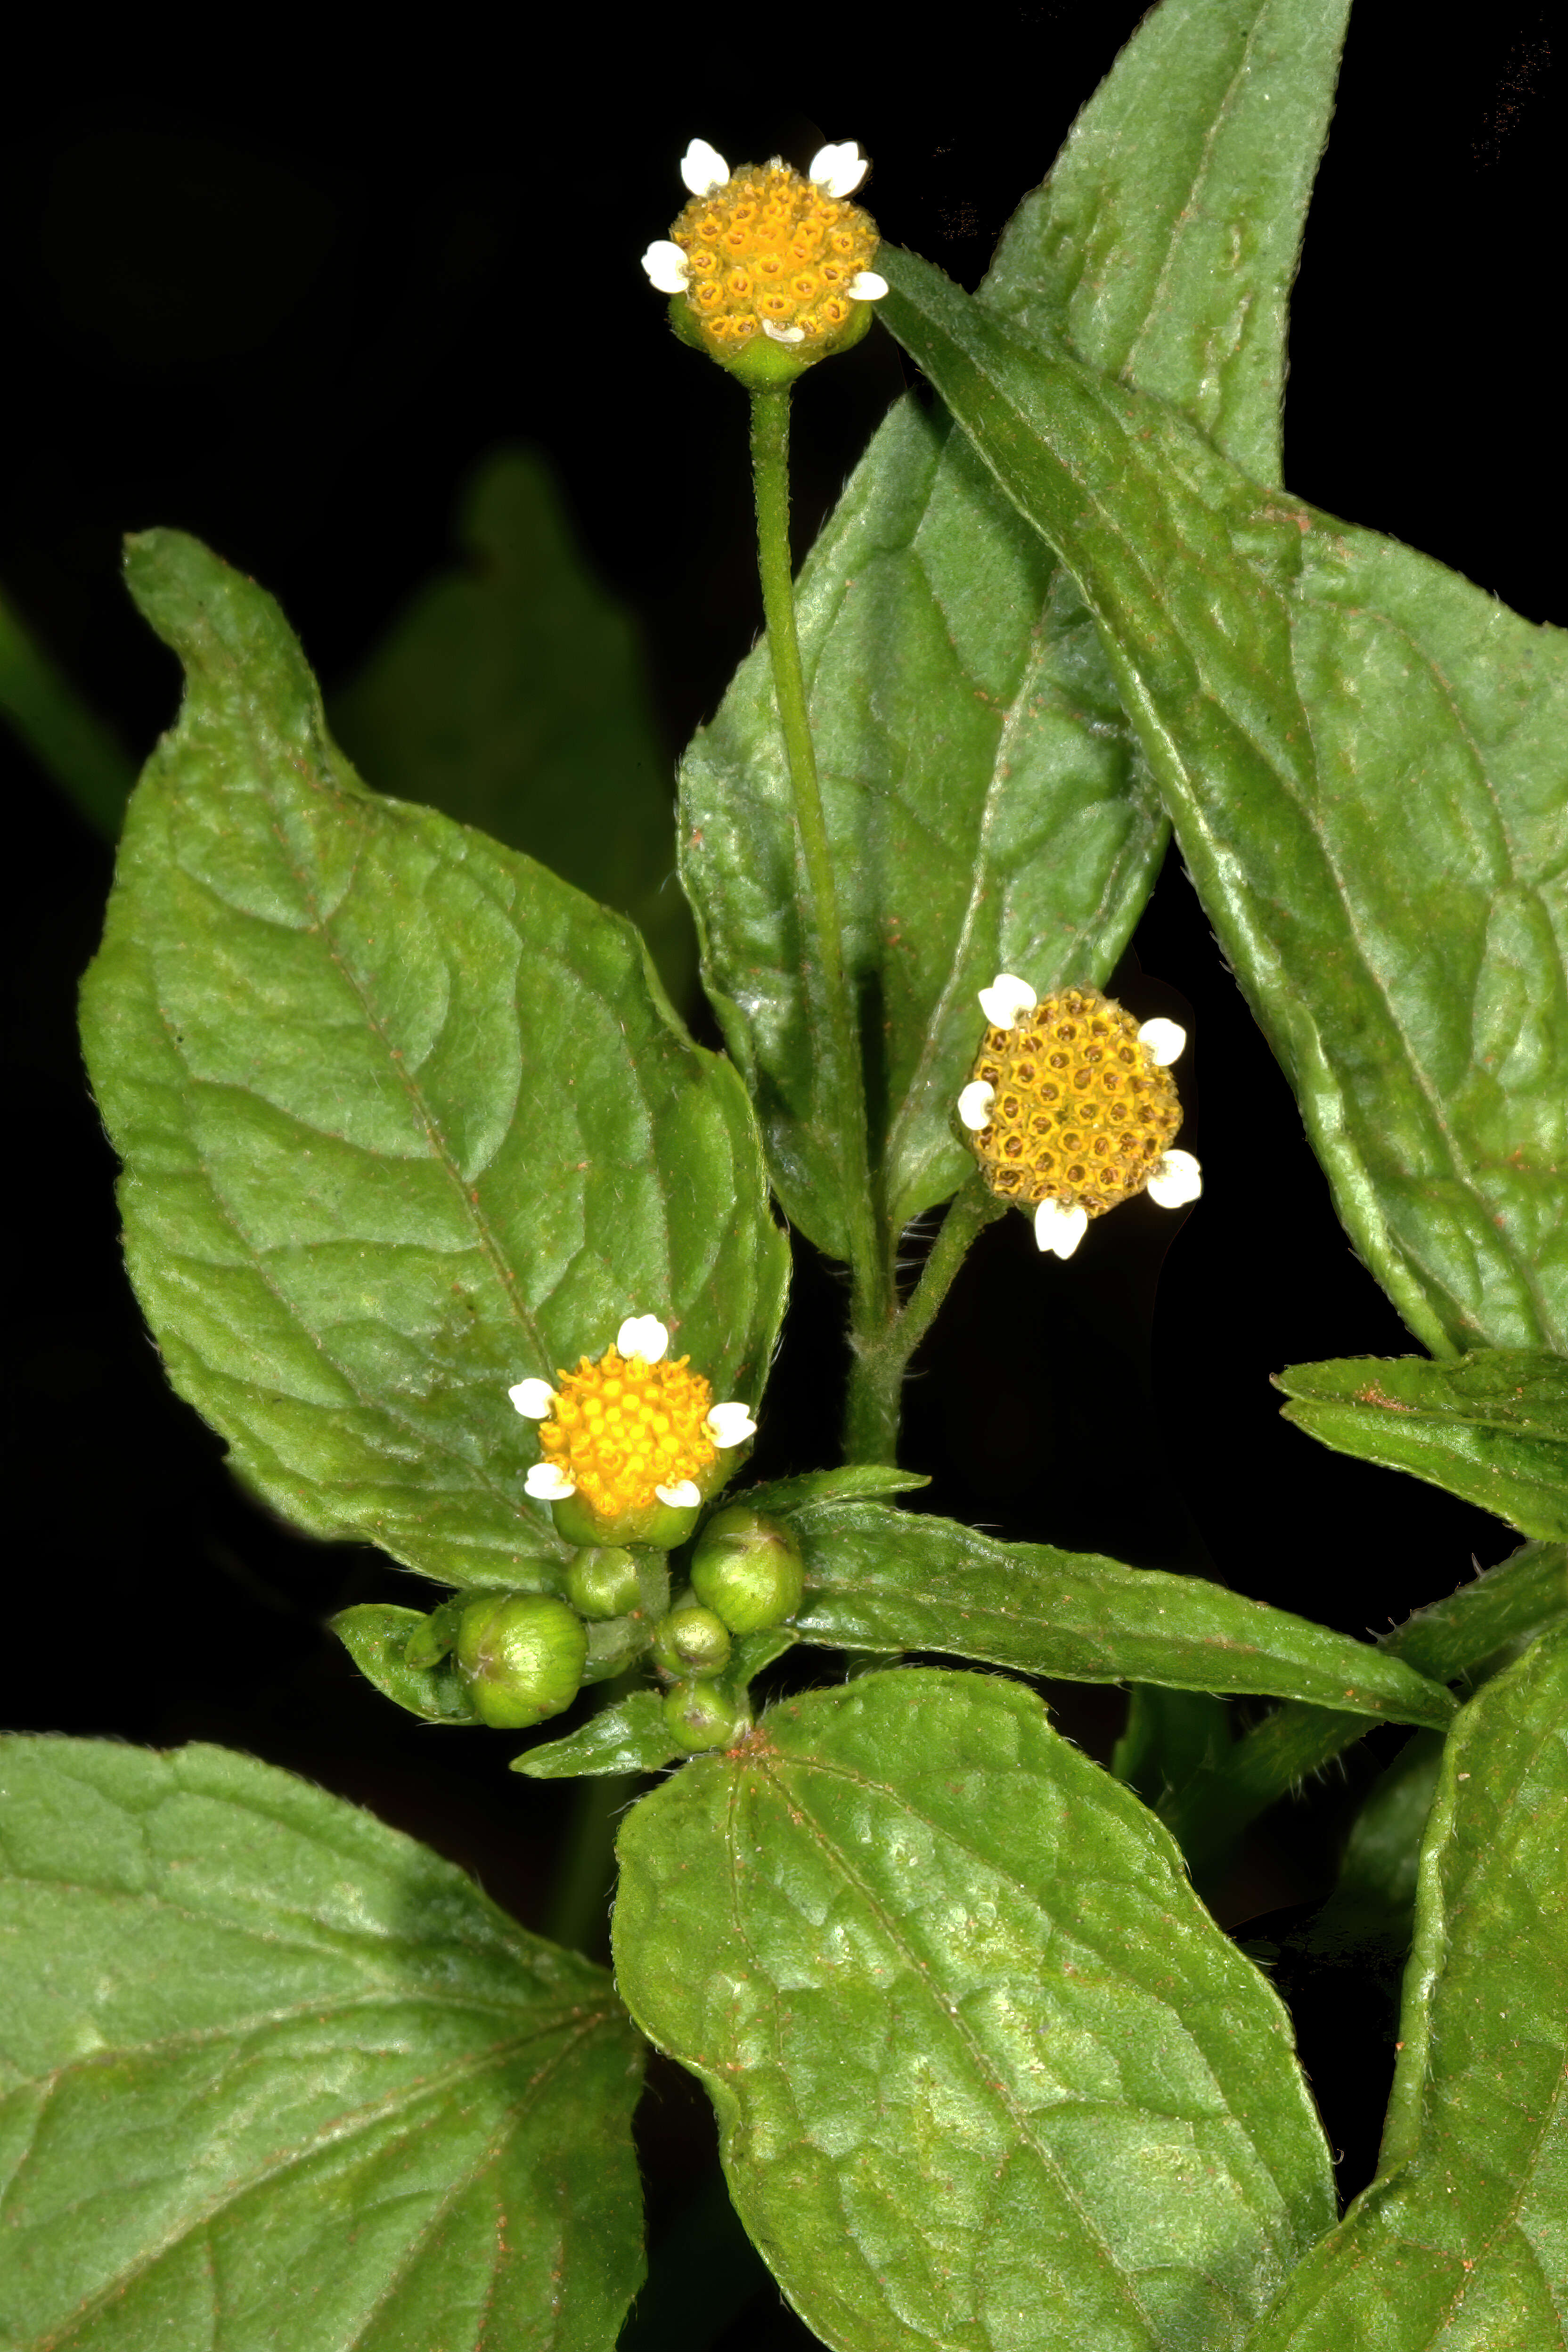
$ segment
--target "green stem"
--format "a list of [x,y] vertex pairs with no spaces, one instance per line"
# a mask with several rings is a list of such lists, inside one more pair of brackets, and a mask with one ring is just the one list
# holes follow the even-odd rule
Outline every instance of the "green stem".
[[930,1328],[963,1262],[983,1229],[1004,1213],[1006,1204],[991,1193],[977,1171],[952,1199],[914,1290],[904,1307],[875,1339],[858,1348],[850,1379],[847,1430],[847,1454],[851,1460],[894,1462],[896,1455],[902,1386],[910,1360]]
[[890,1263],[870,1170],[863,1069],[856,1013],[844,961],[840,912],[809,723],[808,706],[795,625],[789,538],[788,387],[752,394],[752,445],[762,594],[776,698],[791,781],[808,900],[809,929],[814,932],[825,1006],[827,1090],[840,1158],[851,1277],[851,1336],[858,1349],[876,1344],[895,1310]]
[[552,1891],[543,1931],[550,1940],[598,1961],[608,1957],[610,1900],[616,1874],[615,1843],[621,1814],[638,1789],[636,1775],[586,1776],[577,1786],[563,1853]]
[[[1303,1780],[1373,1727],[1367,1717],[1288,1701],[1237,1742],[1223,1768],[1194,1774],[1164,1812],[1195,1874],[1203,1870],[1239,1832]],[[1452,1682],[1478,1667],[1501,1647],[1568,1610],[1568,1553],[1563,1544],[1527,1544],[1520,1551],[1447,1599],[1416,1613],[1384,1637],[1379,1646],[1437,1682]]]
[[0,709],[46,772],[94,827],[111,842],[118,837],[127,799],[135,779],[135,766],[0,596]]

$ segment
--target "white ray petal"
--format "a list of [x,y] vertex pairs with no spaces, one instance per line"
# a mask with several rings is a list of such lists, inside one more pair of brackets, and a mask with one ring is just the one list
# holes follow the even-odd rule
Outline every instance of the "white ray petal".
[[814,156],[808,169],[808,178],[836,200],[847,197],[860,186],[869,167],[868,160],[861,154],[857,141],[824,145]]
[[707,1415],[704,1426],[716,1445],[723,1450],[743,1444],[756,1433],[757,1425],[747,1406],[742,1402],[731,1401],[716,1403]]
[[781,328],[771,320],[765,320],[762,322],[763,334],[773,341],[787,345],[794,345],[805,340],[805,330],[798,326]]
[[553,1463],[540,1463],[530,1469],[524,1481],[525,1492],[534,1499],[552,1501],[565,1499],[576,1492],[575,1483]]
[[997,975],[992,985],[978,992],[980,1004],[989,1023],[1005,1030],[1014,1026],[1019,1013],[1032,1011],[1038,1002],[1036,992],[1026,982],[1005,972]]
[[730,169],[723,156],[707,142],[699,138],[691,141],[680,162],[680,176],[684,184],[692,194],[704,195],[727,184],[731,176]]
[[700,1503],[701,1496],[699,1487],[690,1480],[681,1480],[671,1486],[658,1485],[655,1489],[658,1499],[668,1506],[679,1508],[693,1507]]
[[1184,1049],[1188,1034],[1181,1024],[1164,1018],[1156,1018],[1142,1024],[1138,1032],[1139,1042],[1147,1046],[1157,1065],[1167,1067],[1177,1060]]
[[689,280],[689,261],[681,247],[668,238],[651,243],[642,257],[642,267],[657,290],[671,295],[685,291]]
[[1035,1231],[1037,1246],[1043,1252],[1049,1251],[1064,1260],[1074,1254],[1087,1228],[1088,1214],[1081,1205],[1069,1206],[1057,1199],[1047,1199],[1037,1206],[1035,1220]]
[[555,1394],[546,1381],[528,1378],[509,1388],[508,1395],[516,1411],[522,1415],[537,1421],[548,1417]]
[[669,1335],[667,1327],[656,1317],[650,1315],[626,1319],[619,1328],[616,1342],[618,1352],[625,1359],[638,1357],[651,1364],[661,1360],[668,1350]]
[[850,283],[846,290],[850,298],[857,300],[870,301],[881,299],[889,290],[888,281],[873,270],[861,270]]
[[1163,1156],[1146,1187],[1151,1197],[1163,1208],[1174,1209],[1200,1198],[1203,1189],[1200,1164],[1194,1155],[1181,1150],[1170,1150]]
[[962,1123],[969,1129],[977,1131],[988,1125],[995,1089],[988,1080],[973,1080],[965,1086],[958,1097],[957,1111]]

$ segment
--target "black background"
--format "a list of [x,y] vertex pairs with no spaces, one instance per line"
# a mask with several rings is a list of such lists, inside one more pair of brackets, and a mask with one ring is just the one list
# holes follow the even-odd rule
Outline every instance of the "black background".
[[[138,757],[174,713],[177,677],[118,586],[119,533],[158,522],[190,529],[277,593],[328,688],[349,674],[415,584],[447,555],[454,492],[487,450],[521,438],[547,452],[595,567],[637,611],[672,761],[758,628],[740,394],[668,336],[637,257],[679,208],[677,157],[696,132],[738,161],[856,136],[876,163],[867,198],[885,231],[973,287],[1017,196],[1037,180],[1140,12],[1114,5],[982,8],[906,63],[895,16],[618,29],[611,19],[501,51],[458,16],[363,54],[257,39],[254,54],[103,56],[41,78],[5,150],[10,434],[0,573],[22,612]],[[351,1600],[421,1591],[372,1553],[304,1543],[237,1494],[214,1437],[167,1391],[120,1269],[108,1152],[74,1043],[73,989],[96,941],[111,864],[108,849],[9,739],[1,744],[15,847],[6,928],[18,1517],[5,1718],[24,1727],[237,1746],[361,1801],[460,1861],[527,1924],[543,1927],[570,1796],[508,1775],[515,1738],[428,1731],[361,1685],[321,1621]],[[1280,1422],[1268,1373],[1289,1362],[1415,1345],[1347,1245],[1285,1087],[1173,857],[1114,986],[1138,1013],[1172,1013],[1194,1036],[1179,1074],[1207,1190],[1180,1218],[1140,1202],[1096,1228],[1069,1266],[1038,1259],[1021,1219],[993,1229],[967,1269],[910,1387],[904,1458],[936,1473],[932,1505],[1000,1532],[1196,1570],[1353,1633],[1378,1629],[1513,1548],[1506,1528],[1431,1490],[1329,1454]],[[1547,356],[1561,295],[1563,108],[1547,16],[1507,2],[1424,34],[1424,13],[1366,0],[1357,8],[1294,304],[1285,476],[1297,494],[1421,547],[1534,619],[1561,618],[1562,380]],[[763,1473],[832,1460],[842,1368],[839,1278],[807,1254],[755,1464]],[[882,329],[796,395],[796,542],[803,551],[907,368]],[[1311,1898],[1332,1859],[1333,1803],[1256,1834],[1221,1901],[1234,1924]],[[1329,2031],[1303,2022],[1309,2063],[1353,2189],[1375,2145]],[[1063,1727],[1103,1758],[1121,1724],[1117,1693],[1056,1688]],[[700,2141],[700,2113],[661,2072],[661,2131]]]

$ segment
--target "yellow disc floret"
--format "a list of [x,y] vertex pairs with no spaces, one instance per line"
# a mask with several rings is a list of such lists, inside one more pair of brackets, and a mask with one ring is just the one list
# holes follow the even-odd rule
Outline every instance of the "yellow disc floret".
[[1054,1200],[1096,1217],[1146,1188],[1182,1123],[1182,1107],[1173,1079],[1140,1037],[1137,1019],[1092,988],[1072,988],[1040,1002],[1008,1028],[989,1027],[971,1077],[994,1088],[987,1123],[969,1138],[992,1192],[1022,1206]]
[[775,159],[764,165],[742,166],[723,184],[692,199],[671,226],[670,238],[687,257],[690,273],[685,299],[716,355],[730,357],[768,327],[793,342],[801,337],[807,347],[838,334],[849,322],[856,305],[847,289],[873,260],[879,235],[870,215]]
[[709,1381],[688,1370],[689,1358],[651,1363],[637,1355],[624,1359],[613,1344],[596,1362],[583,1356],[575,1371],[558,1370],[559,1388],[538,1433],[545,1459],[572,1480],[597,1518],[611,1522],[655,1505],[657,1489],[689,1481],[700,1485],[718,1459],[718,1448],[704,1424],[714,1400]]

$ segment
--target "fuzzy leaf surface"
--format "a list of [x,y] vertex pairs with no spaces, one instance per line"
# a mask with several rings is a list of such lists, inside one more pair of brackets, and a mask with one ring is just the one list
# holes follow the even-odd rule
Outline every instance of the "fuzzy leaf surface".
[[1001,486],[1060,556],[1085,598],[1174,824],[1179,846],[1240,983],[1292,1086],[1346,1230],[1411,1328],[1436,1355],[1485,1345],[1568,1351],[1568,635],[1529,624],[1436,562],[1252,484],[1177,412],[1079,363],[1025,344],[930,265],[884,246],[878,265],[892,287],[879,312],[942,394]]
[[120,1195],[130,1271],[174,1384],[228,1441],[238,1474],[294,1523],[320,1536],[355,1536],[447,1582],[538,1589],[557,1545],[547,1512],[521,1492],[538,1440],[506,1399],[510,1384],[603,1351],[626,1314],[658,1314],[721,1396],[758,1399],[782,1307],[787,1250],[772,1220],[756,1129],[743,1088],[728,1063],[694,1046],[669,1010],[634,930],[529,859],[437,814],[367,793],[331,741],[301,652],[272,599],[184,534],[154,531],[130,542],[127,575],[140,608],[187,668],[181,718],[150,760],[128,815],[103,945],[84,985],[82,1035],[100,1106],[125,1166]]
[[[1167,828],[1088,609],[1069,577],[1013,510],[945,413],[904,398],[875,438],[800,575],[797,619],[850,974],[858,993],[873,1151],[889,1234],[956,1190],[973,1164],[954,1124],[954,1104],[982,1038],[976,993],[1001,968],[1026,975],[1040,992],[1067,979],[1104,981],[1127,941],[1158,870]],[[1019,208],[978,299],[1042,349],[1064,348],[1179,403],[1245,467],[1278,478],[1285,305],[1333,88],[1346,0],[1167,0],[1142,26],[1082,114],[1046,185]],[[713,724],[697,735],[681,769],[681,871],[703,940],[705,985],[757,1103],[774,1181],[791,1218],[829,1255],[846,1255],[837,1138],[817,1041],[824,1034],[816,950],[803,932],[793,811],[765,644],[743,662]]]
[[631,617],[592,575],[578,548],[546,460],[538,451],[516,446],[489,456],[465,491],[455,523],[460,562],[420,587],[357,676],[330,698],[331,729],[358,769],[383,792],[434,807],[523,852],[638,925],[675,1002],[681,1003],[694,972],[694,942],[689,912],[675,881],[675,813],[668,758],[658,733]]
[[413,1666],[405,1655],[409,1640],[426,1622],[426,1613],[385,1603],[363,1603],[341,1612],[330,1622],[364,1677],[395,1704],[430,1722],[475,1725],[479,1718],[454,1659],[446,1656],[430,1667]]
[[0,2342],[72,2352],[413,2352],[413,2347],[610,2347],[642,2272],[638,2180],[628,2125],[641,2078],[641,2046],[605,1972],[523,1932],[449,1863],[285,1772],[202,1745],[163,1755],[97,1741],[12,1738],[0,1744],[0,1887],[9,1977],[0,2029]]
[[1455,1362],[1429,1362],[1423,1359],[1356,1359],[1288,1367],[1274,1381],[1291,1399],[1282,1415],[1332,1448],[1422,1478],[1491,1511],[1527,1535],[1546,1539],[1568,1538],[1568,1363],[1555,1354],[1485,1349]]
[[1441,1727],[1454,1716],[1448,1693],[1396,1657],[1197,1578],[1131,1568],[1101,1556],[994,1541],[956,1523],[868,1502],[817,1503],[790,1516],[805,1562],[806,1593],[795,1627],[799,1637],[852,1650],[937,1652],[1066,1680],[1141,1683],[1190,1690],[1296,1698],[1393,1720]]
[[661,1696],[654,1690],[639,1690],[600,1710],[580,1730],[561,1738],[534,1746],[514,1759],[510,1769],[532,1778],[550,1779],[658,1770],[681,1754],[666,1724]]
[[1544,1632],[1516,1664],[1487,1685],[1465,1710],[1447,1742],[1418,1870],[1415,1941],[1405,1979],[1399,2057],[1377,2179],[1306,2263],[1248,2346],[1255,2352],[1519,2352],[1562,2344],[1568,2330],[1568,1626]]
[[616,1981],[647,2033],[702,2079],[718,2110],[726,2177],[746,2229],[807,2324],[840,2352],[903,2352],[916,2347],[1115,2352],[1234,2346],[1332,2213],[1328,2156],[1277,1997],[1197,1903],[1169,1838],[1136,1799],[1052,1731],[1039,1700],[1019,1685],[973,1675],[910,1669],[781,1704],[730,1754],[693,1761],[626,1818],[616,1924]]

